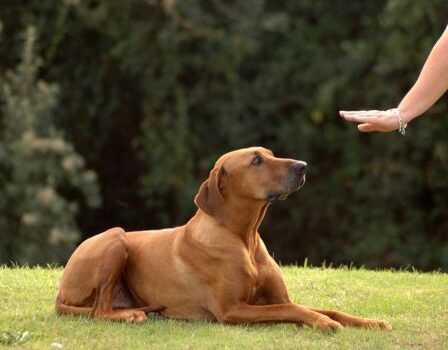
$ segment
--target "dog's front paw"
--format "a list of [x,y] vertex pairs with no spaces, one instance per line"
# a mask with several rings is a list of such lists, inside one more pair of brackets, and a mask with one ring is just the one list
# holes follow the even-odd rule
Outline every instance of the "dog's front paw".
[[344,328],[339,322],[333,320],[326,316],[321,316],[316,322],[313,326],[320,330],[325,331],[338,331]]

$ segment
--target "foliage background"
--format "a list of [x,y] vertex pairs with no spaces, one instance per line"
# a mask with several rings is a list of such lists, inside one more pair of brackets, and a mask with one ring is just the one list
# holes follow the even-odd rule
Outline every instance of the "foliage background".
[[[394,134],[363,135],[337,117],[339,109],[386,109],[396,105],[415,80],[432,46],[446,26],[447,12],[446,1],[378,0],[364,2],[340,0],[329,1],[291,0],[266,1],[260,0],[208,1],[178,0],[63,0],[3,0],[0,4],[2,31],[0,46],[0,78],[15,69],[21,60],[27,27],[32,26],[37,30],[36,55],[42,59],[37,78],[57,86],[59,93],[47,128],[57,128],[83,160],[83,168],[93,170],[97,174],[102,203],[98,209],[83,191],[61,179],[57,187],[61,196],[79,209],[71,212],[59,211],[58,217],[66,215],[76,219],[77,229],[85,238],[116,224],[127,229],[155,228],[183,224],[194,211],[193,196],[217,157],[228,150],[251,145],[262,145],[272,149],[277,155],[303,159],[310,164],[307,184],[301,192],[272,207],[262,228],[263,237],[276,258],[284,263],[308,261],[319,266],[322,261],[378,267],[414,266],[423,269],[448,269],[448,136],[447,99],[443,99],[421,118],[412,123],[405,138]],[[0,262],[21,261],[9,247],[22,222],[4,219],[24,214],[10,203],[22,202],[20,195],[11,202],[6,195],[6,184],[15,181],[7,161],[11,156],[0,159],[0,179],[1,215],[6,223],[1,227]],[[48,261],[64,262],[71,248],[67,246],[63,255],[41,254]],[[4,131],[8,113],[3,95],[0,119]],[[2,131],[0,140],[4,148],[11,143]],[[23,170],[40,163],[24,162]],[[30,243],[25,234],[20,243],[25,246]],[[48,176],[59,166],[49,165]],[[27,261],[37,261],[31,252]]]

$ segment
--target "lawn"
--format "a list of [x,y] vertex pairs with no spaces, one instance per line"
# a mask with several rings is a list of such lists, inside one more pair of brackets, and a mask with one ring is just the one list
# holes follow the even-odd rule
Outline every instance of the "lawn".
[[57,316],[54,311],[53,304],[61,272],[60,268],[11,268],[0,267],[0,348],[15,347],[37,349],[204,349],[399,349],[407,348],[418,349],[448,349],[448,274],[367,270],[342,268],[338,269],[293,267],[283,267],[285,279],[293,299],[302,304],[342,310],[358,315],[387,320],[395,329],[390,332],[346,328],[337,333],[325,333],[306,327],[298,328],[293,324],[243,325],[237,326],[152,318],[142,325],[137,325],[91,320],[87,318]]

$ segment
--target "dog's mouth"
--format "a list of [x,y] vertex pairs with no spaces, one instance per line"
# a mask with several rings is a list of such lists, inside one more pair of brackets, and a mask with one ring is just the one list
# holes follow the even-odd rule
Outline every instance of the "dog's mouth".
[[284,194],[269,194],[266,199],[269,203],[273,203],[279,200],[284,200],[288,197],[291,192]]
[[303,175],[291,190],[290,188],[287,192],[279,193],[269,193],[266,198],[266,199],[269,203],[273,203],[278,201],[281,200],[285,200],[290,194],[299,190],[303,187],[306,181],[305,175],[304,177]]

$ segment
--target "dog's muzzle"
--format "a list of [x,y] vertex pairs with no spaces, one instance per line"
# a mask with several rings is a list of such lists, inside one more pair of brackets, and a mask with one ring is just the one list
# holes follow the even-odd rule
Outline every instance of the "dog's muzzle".
[[284,190],[279,193],[272,193],[268,194],[266,200],[271,203],[275,202],[279,200],[283,200],[287,198],[290,193],[297,191],[303,187],[305,183],[306,179],[306,175],[307,163],[302,161],[295,161],[286,175],[283,179],[282,183]]

